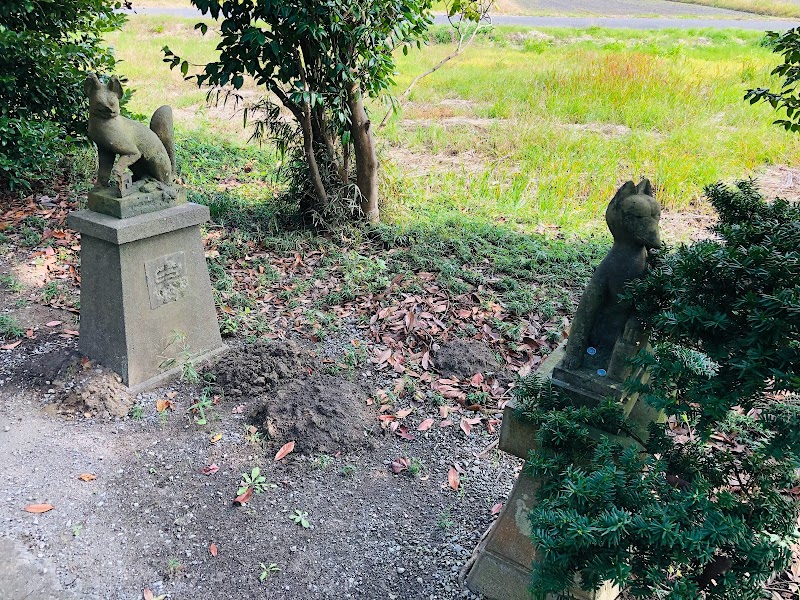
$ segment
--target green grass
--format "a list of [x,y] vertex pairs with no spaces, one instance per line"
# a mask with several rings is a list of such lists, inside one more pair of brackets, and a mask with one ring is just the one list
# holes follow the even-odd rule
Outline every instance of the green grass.
[[26,333],[13,317],[6,315],[0,315],[0,338],[9,338],[16,339],[22,337]]
[[[384,170],[384,218],[391,222],[436,224],[464,218],[485,223],[500,223],[528,231],[547,223],[571,230],[596,227],[611,196],[622,181],[647,176],[655,183],[658,198],[665,206],[681,209],[701,196],[704,184],[756,175],[770,164],[796,164],[800,158],[800,138],[771,125],[776,116],[768,107],[747,105],[742,98],[747,88],[777,83],[769,74],[778,58],[761,44],[761,34],[736,30],[641,31],[600,29],[551,29],[535,33],[519,28],[499,28],[483,36],[473,48],[419,84],[400,115],[377,133]],[[175,104],[183,177],[198,199],[211,205],[213,214],[230,224],[235,215],[260,221],[265,230],[275,231],[285,224],[275,200],[282,183],[274,176],[278,158],[270,146],[243,145],[248,133],[241,128],[241,120],[223,111],[205,108],[205,94],[161,62],[161,47],[167,45],[196,63],[212,58],[217,33],[202,37],[191,28],[194,21],[167,17],[133,17],[124,31],[111,37],[125,72],[137,90],[130,109],[147,114],[166,101]],[[410,79],[452,50],[451,44],[435,44],[398,58],[397,92],[405,88]],[[447,29],[433,28],[431,39],[447,40]],[[377,119],[383,115],[383,105],[376,101],[371,108]],[[250,82],[244,91],[258,93]]]
[[[406,219],[433,213],[465,213],[490,221],[512,221],[527,227],[543,221],[571,227],[599,218],[616,187],[625,180],[648,176],[655,182],[658,199],[666,206],[680,209],[699,196],[707,183],[757,174],[764,166],[775,163],[795,164],[800,156],[799,139],[771,125],[775,117],[768,107],[748,105],[741,100],[746,88],[775,83],[768,74],[778,58],[759,44],[762,36],[745,32],[712,30],[651,32],[621,31],[594,28],[586,30],[549,30],[530,39],[518,32],[515,43],[481,45],[457,59],[457,63],[425,79],[414,91],[402,115],[383,133],[391,148],[405,150],[397,169],[409,164],[408,150],[422,162],[442,164],[416,177],[395,218]],[[447,53],[448,46],[433,46],[423,53],[400,58],[398,87],[402,89],[413,74]]]

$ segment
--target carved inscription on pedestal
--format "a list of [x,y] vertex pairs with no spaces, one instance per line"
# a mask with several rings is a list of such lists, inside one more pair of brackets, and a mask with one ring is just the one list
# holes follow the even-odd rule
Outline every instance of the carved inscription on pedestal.
[[151,309],[156,309],[166,304],[174,302],[183,297],[188,286],[188,280],[185,267],[185,254],[181,251],[145,262],[145,269],[150,301]]

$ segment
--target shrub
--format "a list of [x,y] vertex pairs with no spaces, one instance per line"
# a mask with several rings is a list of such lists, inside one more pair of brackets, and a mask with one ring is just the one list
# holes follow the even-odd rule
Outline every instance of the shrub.
[[35,120],[0,117],[0,184],[13,190],[29,188],[34,184],[53,176],[65,151],[67,142],[62,128],[53,122],[45,120]]
[[597,588],[603,580],[613,579],[635,597],[754,599],[762,597],[764,582],[787,568],[791,558],[790,543],[796,539],[797,503],[791,491],[797,485],[800,456],[800,208],[781,199],[766,204],[749,180],[731,188],[718,184],[705,189],[721,220],[713,229],[719,238],[657,255],[650,273],[625,292],[651,330],[652,352],[642,352],[634,362],[651,370],[649,384],[627,384],[667,417],[669,426],[652,423],[649,438],[625,443],[600,431],[628,433],[619,406],[609,401],[595,407],[574,407],[555,389],[537,379],[524,380],[517,391],[520,413],[538,424],[540,449],[531,453],[527,471],[541,479],[540,501],[530,515],[534,539],[542,560],[535,565],[532,589],[537,597],[564,592],[577,583],[586,589]]
[[[0,5],[0,137],[0,184],[12,187],[27,187],[50,173],[69,146],[56,140],[71,141],[66,137],[84,133],[88,105],[82,86],[87,71],[110,73],[115,67],[113,52],[104,46],[103,37],[107,32],[120,28],[125,17],[113,11],[122,4],[113,0],[41,0],[35,3],[28,0],[4,0]],[[43,137],[41,147],[36,147],[31,143],[37,134]]]

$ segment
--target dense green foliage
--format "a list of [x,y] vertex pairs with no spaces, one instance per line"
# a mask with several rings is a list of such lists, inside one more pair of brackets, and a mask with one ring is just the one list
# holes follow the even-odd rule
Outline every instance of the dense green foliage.
[[[112,71],[115,63],[113,54],[103,43],[103,34],[121,27],[125,17],[113,11],[121,5],[113,0],[72,0],[68,2],[57,0],[5,0],[0,5],[0,124],[0,182],[12,187],[27,187],[50,172],[60,158],[63,147],[57,140],[83,132],[87,103],[82,86],[87,71],[103,73]],[[36,148],[36,136],[41,136],[42,144]]]
[[611,578],[637,597],[753,599],[761,597],[764,581],[789,566],[791,542],[796,538],[797,503],[789,490],[798,484],[800,456],[800,207],[782,200],[765,203],[749,180],[732,189],[718,184],[705,191],[721,217],[714,230],[718,238],[657,255],[650,273],[626,291],[651,329],[652,352],[642,352],[635,362],[651,371],[647,385],[629,383],[651,406],[664,412],[671,426],[652,423],[648,439],[623,443],[599,432],[626,433],[621,408],[608,401],[599,407],[577,408],[549,384],[530,378],[517,391],[521,414],[539,424],[540,450],[532,452],[527,470],[543,480],[540,502],[531,513],[533,537],[543,559],[536,565],[532,588],[536,594],[563,593],[578,583],[590,589]]
[[748,90],[744,98],[752,104],[763,101],[769,103],[776,111],[785,111],[786,118],[776,120],[775,123],[791,131],[800,131],[800,92],[796,89],[800,80],[800,28],[793,28],[782,33],[768,32],[766,36],[767,43],[772,47],[774,52],[781,54],[784,62],[773,69],[772,74],[783,79],[780,91],[774,92],[762,87]]

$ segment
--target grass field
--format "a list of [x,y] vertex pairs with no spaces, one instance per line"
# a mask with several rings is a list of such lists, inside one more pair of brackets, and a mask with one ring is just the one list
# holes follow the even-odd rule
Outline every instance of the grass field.
[[[604,29],[531,31],[498,28],[448,66],[422,81],[400,113],[379,133],[381,152],[388,176],[386,216],[395,221],[427,221],[455,217],[505,223],[529,229],[548,223],[574,230],[598,220],[616,187],[627,179],[647,176],[654,181],[660,201],[668,207],[683,208],[698,199],[705,184],[759,174],[769,164],[796,164],[800,158],[800,139],[771,125],[775,116],[766,106],[750,106],[741,100],[746,89],[772,83],[769,73],[778,58],[760,44],[760,33],[711,30],[643,32]],[[123,62],[120,68],[137,90],[130,108],[148,114],[162,103],[173,103],[183,139],[192,138],[192,148],[226,144],[236,156],[247,135],[233,110],[205,107],[205,94],[160,61],[164,44],[197,64],[213,57],[214,35],[202,36],[191,28],[195,21],[164,17],[133,17],[124,31],[110,39]],[[268,175],[275,158],[269,147],[241,150],[264,167],[259,171],[270,184],[259,187],[248,171],[248,186],[226,186],[225,194],[245,194],[250,202],[273,197],[277,188]],[[398,59],[397,89],[401,91],[411,78],[451,50],[448,43],[436,43]],[[374,103],[375,121],[383,116],[383,105]],[[433,37],[445,42],[446,32],[438,28]],[[193,156],[182,157],[192,165]]]

